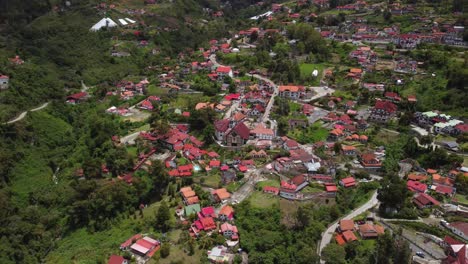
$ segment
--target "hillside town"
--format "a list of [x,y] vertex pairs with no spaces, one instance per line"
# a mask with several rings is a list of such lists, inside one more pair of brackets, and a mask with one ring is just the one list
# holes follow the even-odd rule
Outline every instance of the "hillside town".
[[[162,15],[156,10],[172,6],[172,1],[141,1],[131,4],[124,1],[103,1],[91,6],[101,19],[87,25],[87,32],[112,43],[103,53],[114,64],[132,64],[112,76],[112,81],[90,82],[90,77],[66,89],[66,95],[38,108],[31,108],[4,123],[14,127],[46,113],[63,122],[79,122],[62,133],[58,124],[22,135],[35,144],[59,147],[74,144],[88,145],[92,150],[74,145],[75,156],[66,162],[50,161],[52,185],[70,184],[65,190],[73,192],[78,202],[71,202],[66,209],[69,237],[65,233],[57,236],[56,248],[44,255],[44,263],[87,262],[94,260],[111,264],[136,263],[427,263],[468,264],[468,126],[464,96],[466,92],[466,33],[460,11],[441,12],[442,7],[411,1],[396,2],[311,0],[252,2],[241,15],[248,18],[225,30],[222,37],[210,37],[192,47],[166,52],[158,38],[168,38],[180,29],[172,28],[170,18],[164,26],[147,22]],[[13,55],[0,64],[0,93],[13,91],[24,74],[20,68],[33,67],[33,60],[24,55]],[[199,15],[205,29],[232,17],[225,12],[231,8],[225,1],[216,8],[204,7]],[[31,190],[23,195],[38,205],[58,198],[42,198]],[[74,2],[53,7],[56,16],[72,9]],[[85,247],[71,250],[79,235],[90,238]],[[62,138],[57,146],[52,139],[38,144],[43,133]],[[102,242],[101,252],[85,254]],[[292,255],[278,256],[291,246]],[[195,17],[185,19],[184,23],[193,26]],[[72,133],[87,133],[72,139]],[[465,66],[448,66],[455,61]],[[32,126],[19,129],[33,131]]]

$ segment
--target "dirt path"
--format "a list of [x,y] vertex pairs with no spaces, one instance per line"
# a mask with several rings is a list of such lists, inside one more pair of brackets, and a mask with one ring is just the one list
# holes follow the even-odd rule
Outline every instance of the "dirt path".
[[19,121],[25,118],[27,114],[29,111],[33,112],[41,110],[48,106],[49,102],[47,102],[38,107],[23,112],[15,118],[11,120],[6,122],[5,124],[11,124]]

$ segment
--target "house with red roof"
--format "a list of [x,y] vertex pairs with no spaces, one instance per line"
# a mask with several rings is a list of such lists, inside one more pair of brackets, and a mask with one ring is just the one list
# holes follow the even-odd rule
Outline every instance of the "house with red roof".
[[356,147],[353,146],[343,145],[341,146],[343,155],[348,156],[352,156],[356,155]]
[[397,93],[388,91],[389,92],[385,92],[384,97],[389,100],[393,102],[400,102],[401,100],[401,98]]
[[355,234],[351,231],[346,231],[342,233],[342,235],[345,241],[348,243],[353,241],[357,241],[358,240]]
[[219,202],[224,201],[230,198],[231,196],[231,195],[225,188],[221,188],[219,189],[213,190],[212,193],[213,200],[216,202]]
[[67,103],[72,104],[77,104],[87,99],[88,95],[86,92],[81,92],[77,93],[67,96],[66,101]]
[[379,235],[384,234],[384,228],[382,227],[383,226],[366,223],[358,226],[358,230],[360,235],[363,239],[374,239],[378,237]]
[[9,76],[0,74],[0,89],[6,89],[8,88],[9,80]]
[[362,154],[360,157],[360,161],[362,166],[367,169],[380,169],[382,166],[382,164],[375,154],[371,153],[365,153],[367,154]]
[[336,185],[332,183],[328,184],[325,184],[325,189],[327,193],[327,195],[331,196],[332,197],[336,196],[336,194],[338,190]]
[[339,221],[339,228],[340,232],[351,231],[351,232],[355,230],[355,225],[354,220],[350,219],[349,220],[343,219]]
[[453,222],[449,224],[448,227],[452,232],[466,240],[468,240],[468,223],[466,222]]
[[126,259],[121,256],[115,255],[111,255],[107,263],[110,264],[127,264],[129,263],[127,259]]
[[233,73],[232,68],[227,66],[219,66],[216,70],[216,74],[220,77],[228,76],[232,78],[234,76]]
[[242,122],[240,122],[227,132],[225,136],[225,141],[227,146],[236,147],[242,146],[249,140],[250,134],[250,129]]
[[234,210],[230,205],[226,205],[221,208],[221,209],[218,213],[218,219],[222,221],[229,221],[233,219],[234,217]]
[[336,243],[341,246],[345,245],[346,244],[346,240],[345,242],[343,235],[339,234],[336,234],[335,239]]
[[314,111],[314,106],[313,106],[309,104],[303,104],[302,109],[302,113],[307,116],[310,116]]
[[223,223],[220,227],[220,228],[219,232],[225,236],[227,238],[235,241],[239,239],[238,230],[236,226],[228,223]]
[[273,195],[278,195],[279,193],[279,188],[270,186],[264,186],[263,188],[263,192],[266,193],[275,194]]
[[[128,249],[131,253],[147,259],[151,258],[160,248],[161,243],[160,242],[160,241],[154,239],[147,236],[136,235],[131,238],[121,245],[120,249]],[[132,245],[127,245],[127,244],[131,244]]]
[[369,118],[369,120],[377,122],[385,123],[389,121],[390,119],[396,115],[397,110],[397,106],[391,102],[389,101],[377,100],[374,107],[371,111]]
[[285,98],[291,99],[293,100],[297,100],[304,96],[305,94],[305,88],[302,86],[288,85],[286,86],[279,86],[279,96]]
[[455,191],[454,187],[450,186],[448,186],[439,184],[432,187],[433,189],[435,186],[435,192],[437,192],[437,193],[449,196],[452,196],[455,192]]
[[209,166],[212,168],[219,168],[221,165],[221,161],[219,160],[212,160],[209,162]]
[[307,180],[306,176],[301,174],[292,178],[291,180],[287,181],[281,181],[281,185],[279,193],[281,197],[289,199],[295,199],[297,195],[297,193],[307,186],[309,183],[308,178]]
[[427,185],[418,181],[414,181],[410,180],[407,182],[407,186],[408,190],[412,191],[413,192],[417,192],[422,193],[426,192],[427,188]]
[[431,196],[425,193],[420,193],[416,195],[415,195],[412,201],[419,209],[429,208],[433,206],[437,206],[440,205],[440,202],[435,199]]
[[224,141],[225,136],[229,129],[230,121],[227,119],[223,119],[214,122],[215,132],[215,136],[218,141]]
[[346,188],[348,188],[356,186],[356,182],[354,178],[352,177],[346,177],[348,178],[341,179],[339,182],[340,185]]
[[299,147],[299,143],[298,145],[297,141],[287,138],[286,139],[283,144],[283,148],[288,151],[298,149]]
[[152,104],[149,100],[143,100],[138,106],[138,108],[146,110],[150,110],[150,111],[154,109],[154,106]]
[[216,215],[214,207],[210,206],[202,208],[201,207],[201,211],[199,213],[199,217],[203,218],[204,217],[211,217],[216,218]]
[[446,252],[447,257],[441,261],[444,264],[467,264],[468,262],[468,249],[467,244],[459,241],[451,237],[447,236],[444,239],[445,252]]

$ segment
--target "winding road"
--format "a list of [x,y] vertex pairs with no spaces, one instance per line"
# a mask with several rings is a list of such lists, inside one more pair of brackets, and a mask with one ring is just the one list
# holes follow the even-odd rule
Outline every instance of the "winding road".
[[324,233],[322,233],[322,238],[319,245],[318,252],[320,256],[322,251],[331,241],[334,233],[338,226],[340,220],[344,219],[345,220],[353,219],[354,218],[379,204],[379,202],[377,198],[377,191],[375,191],[370,200],[366,202],[366,203],[355,209],[352,212],[336,221],[331,225],[330,225]]
[[31,109],[27,111],[22,112],[22,113],[15,118],[11,120],[6,122],[5,124],[11,124],[19,121],[25,118],[28,112],[33,112],[41,110],[48,106],[49,102],[47,102],[36,108]]

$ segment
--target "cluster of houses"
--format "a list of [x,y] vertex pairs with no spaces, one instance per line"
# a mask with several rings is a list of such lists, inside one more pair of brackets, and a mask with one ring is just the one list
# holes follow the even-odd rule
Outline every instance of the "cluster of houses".
[[233,207],[225,203],[230,197],[230,193],[224,188],[213,190],[211,194],[212,202],[223,205],[218,211],[213,206],[201,207],[199,201],[198,197],[191,187],[187,186],[180,189],[180,193],[183,199],[185,206],[184,208],[179,208],[176,213],[180,220],[187,223],[190,218],[194,219],[189,228],[190,235],[194,237],[198,237],[203,233],[210,234],[214,232],[217,232],[221,234],[226,238],[226,242],[229,247],[233,247],[239,243],[239,233],[237,228],[234,224],[234,211]]
[[385,230],[381,225],[375,224],[371,221],[358,221],[358,223],[351,219],[347,220],[348,219],[342,219],[339,223],[335,237],[335,240],[338,245],[344,245],[348,243],[351,243],[360,239],[376,239],[380,235],[384,234]]
[[455,183],[457,175],[461,174],[468,175],[468,173],[464,172],[460,170],[451,170],[447,172],[439,172],[433,169],[428,169],[424,172],[414,172],[410,173],[407,177],[407,188],[416,194],[413,201],[419,208],[425,208],[441,204],[429,194],[439,194],[448,197],[452,197],[456,192]]
[[468,132],[468,125],[462,121],[454,118],[450,115],[444,114],[438,111],[430,111],[426,112],[415,112],[414,116],[415,122],[418,126],[422,127],[435,134],[444,134],[454,136]]
[[268,186],[263,186],[262,191],[266,193],[281,197],[290,200],[303,200],[307,199],[306,193],[300,192],[312,182],[315,182],[322,185],[324,188],[324,192],[319,193],[320,196],[325,197],[335,197],[338,190],[338,186],[341,186],[343,188],[352,188],[356,186],[357,182],[354,177],[350,176],[342,179],[338,181],[338,184],[336,184],[336,179],[330,175],[318,174],[300,174],[288,180],[282,180],[280,183],[280,187]]

